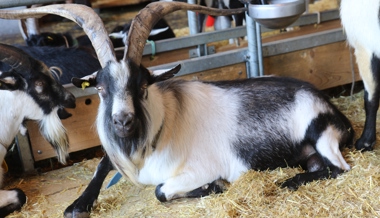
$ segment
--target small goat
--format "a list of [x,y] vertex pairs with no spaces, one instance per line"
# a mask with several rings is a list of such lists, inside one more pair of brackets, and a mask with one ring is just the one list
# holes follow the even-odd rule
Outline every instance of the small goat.
[[[156,41],[165,39],[174,38],[175,38],[175,35],[173,31],[169,25],[164,19],[160,19],[154,26],[148,38],[148,40]],[[114,47],[123,47],[125,46],[124,42],[126,41],[131,24],[132,23],[127,23],[126,25],[120,26],[115,27],[109,35],[112,41]]]
[[[25,119],[36,120],[39,124],[41,133],[46,140],[50,142],[56,151],[60,162],[65,163],[68,152],[68,140],[65,129],[62,124],[57,112],[65,107],[71,108],[75,108],[75,97],[52,78],[48,69],[43,63],[36,60],[19,49],[8,45],[0,44],[0,61],[13,67],[8,71],[0,71],[0,107],[1,111],[0,120],[3,127],[0,132],[0,163],[2,163],[8,148],[19,131],[24,134],[26,129],[23,124]],[[18,189],[12,190],[0,190],[0,217],[4,217],[10,213],[21,208],[26,201],[25,193]],[[3,171],[0,166],[0,185],[1,187],[3,176]]]
[[[45,32],[41,33],[38,31],[38,27],[36,19],[31,18],[24,20],[20,20],[20,23],[22,35],[25,41],[28,46],[49,46],[56,47],[63,46],[67,48],[76,46],[83,47],[92,48],[91,42],[87,35],[83,35],[75,38],[68,33],[59,33]],[[160,19],[155,25],[152,30],[148,39],[149,40],[156,41],[165,39],[174,38],[175,34],[165,19]],[[127,37],[130,27],[131,23],[124,24],[126,25],[117,26],[113,29],[109,35],[113,45],[116,48],[125,46],[124,42],[126,41]]]
[[343,27],[347,36],[347,41],[355,50],[355,54],[360,74],[364,84],[365,89],[364,102],[366,118],[364,129],[361,136],[355,143],[355,147],[360,150],[372,150],[376,141],[376,118],[379,105],[380,91],[380,18],[380,1],[378,0],[365,1],[349,0],[342,0],[340,14]]
[[[63,34],[46,32],[42,33],[39,32],[37,19],[33,18],[26,19],[20,19],[20,30],[25,41],[28,46],[14,45],[19,48],[36,59],[43,62],[50,68],[57,81],[58,81],[62,84],[66,84],[71,83],[71,78],[76,77],[82,77],[97,71],[101,67],[95,53],[90,41],[86,35],[78,38],[74,38],[68,33]],[[0,65],[0,70],[8,70],[10,66]]]
[[[71,77],[82,77],[92,73],[100,69],[101,67],[95,53],[92,48],[80,47],[72,47],[68,48],[64,47],[36,46],[31,47],[27,46],[14,45],[29,55],[42,62],[46,64],[46,66],[50,68],[53,73],[55,79],[61,84],[67,84],[71,83]],[[0,63],[0,70],[5,71],[10,69],[9,65],[5,63]]]
[[154,75],[141,65],[141,59],[146,40],[156,21],[167,14],[177,10],[190,10],[216,16],[225,16],[244,12],[247,9],[220,10],[178,2],[158,2],[147,5],[134,19],[129,32],[124,59],[119,62],[115,56],[111,42],[99,17],[89,8],[70,5],[43,7],[31,10],[13,11],[6,11],[4,17],[13,18],[25,16],[39,16],[49,13],[57,14],[75,21],[79,21],[92,42],[102,67],[98,72],[80,79],[76,78],[72,79],[73,85],[94,87],[98,90],[100,102],[96,124],[99,136],[107,155],[102,159],[89,185],[79,198],[65,210],[65,217],[88,216],[99,194],[101,186],[109,171],[115,168],[134,183],[156,185],[155,195],[161,202],[183,197],[197,197],[224,191],[223,180],[232,182],[249,169],[262,170],[301,165],[306,171],[286,180],[281,186],[295,189],[305,183],[324,178],[333,178],[350,168],[339,150],[352,144],[354,133],[349,120],[329,102],[324,95],[308,83],[289,78],[267,77],[234,81],[205,82],[171,79],[181,68],[178,66],[160,75]]

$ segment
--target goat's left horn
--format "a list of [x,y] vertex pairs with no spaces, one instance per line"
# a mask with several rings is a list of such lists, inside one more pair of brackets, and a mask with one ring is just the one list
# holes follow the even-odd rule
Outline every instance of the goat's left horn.
[[76,4],[58,4],[56,5],[52,5],[44,6],[33,8],[17,10],[0,10],[0,18],[7,19],[18,19],[35,18],[39,18],[48,14],[53,14],[61,16],[71,20],[81,26],[91,41],[94,48],[97,54],[100,63],[103,68],[111,61],[117,61],[114,51],[113,46],[108,36],[108,32],[106,30],[102,21],[98,15],[90,8],[84,5]]
[[242,13],[246,11],[246,8],[230,9],[218,9],[210,8],[202,6],[195,4],[189,4],[181,2],[153,2],[148,5],[139,12],[133,20],[128,34],[128,38],[126,44],[126,49],[123,60],[127,58],[131,59],[133,61],[138,65],[140,65],[142,57],[144,47],[151,31],[156,22],[168,14],[178,10],[189,10],[205,14],[216,16],[224,16]]

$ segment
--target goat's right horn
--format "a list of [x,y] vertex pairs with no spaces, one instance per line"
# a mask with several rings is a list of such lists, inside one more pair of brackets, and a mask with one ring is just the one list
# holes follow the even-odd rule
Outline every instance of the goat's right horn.
[[10,65],[12,69],[21,74],[24,74],[30,72],[31,68],[31,60],[28,55],[25,54],[22,50],[10,45],[2,44],[0,42],[0,62],[6,63],[6,64]]
[[58,4],[56,5],[50,5],[33,8],[17,10],[0,10],[0,18],[9,19],[18,19],[35,18],[39,18],[48,14],[53,14],[61,16],[71,20],[81,26],[91,41],[94,48],[98,57],[100,63],[103,68],[111,61],[117,61],[114,51],[113,46],[108,36],[108,32],[106,30],[102,21],[99,16],[95,13],[93,9],[87,6],[78,4]]
[[142,58],[143,50],[151,30],[156,23],[162,18],[166,15],[175,11],[180,10],[189,10],[205,14],[216,16],[224,16],[242,13],[246,11],[246,8],[228,9],[216,9],[202,6],[195,4],[189,4],[181,2],[162,2],[160,1],[151,3],[141,10],[140,11],[133,20],[128,34],[128,39],[127,39],[125,52],[123,60],[127,58],[131,59],[139,66]]

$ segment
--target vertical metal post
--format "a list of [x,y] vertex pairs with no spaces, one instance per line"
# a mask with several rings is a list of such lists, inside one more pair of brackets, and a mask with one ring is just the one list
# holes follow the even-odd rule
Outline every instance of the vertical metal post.
[[247,11],[245,15],[246,21],[247,34],[248,44],[248,53],[246,54],[247,66],[247,77],[250,78],[259,76],[258,54],[257,36],[256,29],[256,22],[248,15]]
[[[189,11],[187,12],[188,16],[188,20],[189,30],[190,35],[193,35],[199,33],[198,28],[199,25],[197,17],[196,13],[191,11]],[[198,57],[202,56],[207,55],[207,46],[206,44],[202,44],[197,46],[197,55]],[[196,4],[196,0],[188,0],[187,2],[190,4]]]
[[[191,11],[189,11],[187,12],[188,18],[189,31],[190,35],[193,35],[198,33],[198,23],[196,13]],[[188,3],[191,4],[196,4],[196,0],[188,0]]]
[[256,31],[257,49],[257,54],[258,66],[259,76],[263,76],[264,74],[263,63],[262,48],[261,31],[261,25],[259,23],[255,22],[256,26]]

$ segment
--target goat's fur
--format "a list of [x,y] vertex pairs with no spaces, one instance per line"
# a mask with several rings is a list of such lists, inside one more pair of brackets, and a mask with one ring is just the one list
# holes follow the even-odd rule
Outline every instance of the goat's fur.
[[343,27],[347,36],[347,41],[355,50],[355,54],[360,74],[365,87],[365,97],[364,95],[366,116],[365,126],[362,134],[355,144],[356,149],[372,150],[376,140],[376,116],[379,105],[380,91],[379,82],[380,84],[380,4],[379,0],[364,1],[350,0],[342,0],[340,13]]

